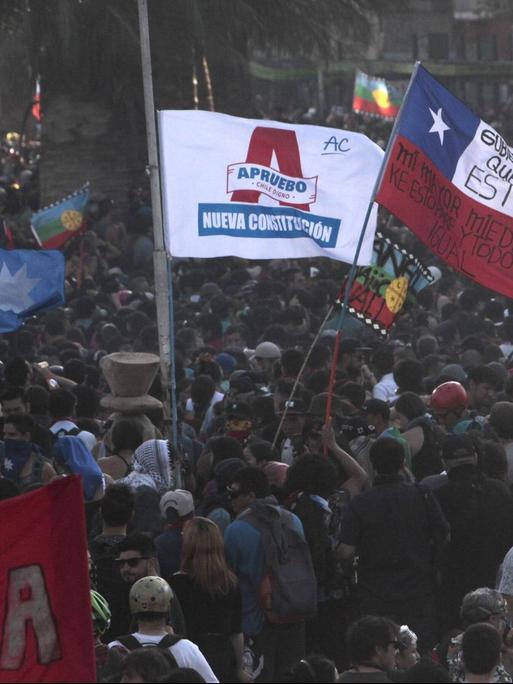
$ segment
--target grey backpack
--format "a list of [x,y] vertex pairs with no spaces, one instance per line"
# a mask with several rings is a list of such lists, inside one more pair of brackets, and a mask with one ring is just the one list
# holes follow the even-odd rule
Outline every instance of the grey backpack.
[[290,512],[272,504],[257,500],[239,517],[260,531],[265,556],[265,574],[259,589],[260,605],[270,623],[296,623],[314,615],[317,610],[317,583],[308,545],[303,537],[295,528],[294,517]]

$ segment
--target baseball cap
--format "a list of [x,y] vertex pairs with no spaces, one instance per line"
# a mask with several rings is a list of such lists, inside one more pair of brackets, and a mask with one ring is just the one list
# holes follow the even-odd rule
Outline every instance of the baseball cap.
[[225,415],[228,417],[235,417],[247,419],[251,419],[253,416],[251,408],[247,403],[243,402],[234,402],[227,405],[225,409]]
[[161,513],[165,518],[168,507],[174,508],[178,514],[179,517],[183,517],[193,512],[194,512],[194,503],[192,494],[189,491],[180,489],[175,489],[177,490],[167,492],[161,497],[160,504],[160,509]]
[[288,415],[304,415],[308,412],[305,403],[300,399],[295,399],[293,400],[285,401],[280,403],[280,408],[279,413],[281,414],[286,410]]
[[222,369],[225,374],[230,375],[235,369],[237,363],[235,358],[231,354],[224,352],[222,352],[216,355],[215,359],[218,364]]
[[446,461],[465,460],[463,461],[473,460],[476,454],[473,442],[469,435],[462,433],[460,434],[451,434],[446,437],[445,438],[442,444],[442,458]]
[[388,403],[382,400],[376,399],[370,399],[365,402],[362,408],[362,412],[365,414],[380,415],[386,420],[390,417],[390,408]]
[[505,615],[507,610],[506,602],[501,593],[496,590],[486,587],[482,587],[466,594],[463,600],[460,611],[460,616],[463,622],[469,624],[486,621],[493,615]]
[[[312,397],[308,411],[309,414],[313,416],[325,418],[329,393],[321,393]],[[331,411],[331,415],[340,418],[345,418],[344,402],[336,395],[332,395]]]
[[448,380],[456,381],[462,383],[464,383],[467,379],[467,374],[461,365],[453,363],[455,364],[449,364],[443,367],[439,375],[442,376]]
[[251,392],[255,389],[254,383],[250,375],[247,371],[243,370],[237,370],[232,373],[229,379],[230,389],[234,392],[243,394]]

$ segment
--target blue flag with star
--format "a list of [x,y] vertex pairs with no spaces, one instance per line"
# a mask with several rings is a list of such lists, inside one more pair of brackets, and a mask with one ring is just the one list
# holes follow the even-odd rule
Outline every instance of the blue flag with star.
[[41,251],[37,250],[0,250],[0,333],[12,332],[20,328],[25,319],[52,308],[62,305],[64,301],[65,260],[63,254],[54,250]]

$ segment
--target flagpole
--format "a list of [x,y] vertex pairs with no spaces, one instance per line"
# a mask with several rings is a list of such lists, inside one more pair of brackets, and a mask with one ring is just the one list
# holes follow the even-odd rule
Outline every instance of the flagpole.
[[[333,312],[334,308],[334,304],[331,304],[325,317],[319,328],[317,333],[306,354],[302,365],[296,378],[287,402],[292,401],[301,378],[310,358],[311,354],[321,335],[325,324],[327,323]],[[286,404],[272,442],[272,446],[275,447],[285,419],[288,409],[287,404]]]
[[331,416],[331,410],[334,386],[335,387],[336,373],[343,327],[347,314],[350,294],[355,278],[358,266],[357,264],[374,202],[383,178],[384,173],[391,153],[396,134],[397,129],[401,120],[405,103],[421,62],[417,61],[412,72],[400,109],[396,118],[390,135],[382,162],[371,196],[358,242],[354,257],[344,290],[344,295],[336,331],[335,345],[330,373],[326,411],[326,422],[327,424]]
[[[339,353],[341,334],[341,330],[346,318],[350,292],[355,278],[358,260],[376,194],[380,186],[391,151],[393,143],[403,110],[403,106],[421,62],[417,61],[412,72],[409,83],[405,92],[404,99],[393,126],[378,175],[372,191],[371,198],[368,205],[362,228],[346,285],[338,324],[332,363],[329,380],[325,421],[327,425],[331,415],[332,399]],[[317,341],[333,309],[332,304],[306,356],[302,367],[297,376],[281,417],[280,422],[274,437],[273,446],[275,446],[288,410],[287,403],[292,400],[313,348]],[[324,453],[327,455],[327,448]]]
[[[171,264],[165,247],[162,214],[160,180],[152,75],[147,0],[138,0],[138,10],[145,111],[148,151],[148,170],[150,179],[154,245],[155,290],[161,373],[164,392],[164,415],[168,427],[170,410],[172,427],[172,443],[177,446],[176,384],[174,358],[174,314],[172,294],[172,277]],[[181,486],[181,474],[177,471],[177,487]]]

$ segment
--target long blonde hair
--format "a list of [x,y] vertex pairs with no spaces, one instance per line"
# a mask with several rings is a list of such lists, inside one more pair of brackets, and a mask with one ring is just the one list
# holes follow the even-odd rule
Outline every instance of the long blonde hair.
[[204,517],[195,517],[184,525],[183,533],[181,571],[186,573],[204,589],[212,594],[226,594],[238,584],[235,574],[228,568],[224,552],[224,543],[218,527],[215,523]]

